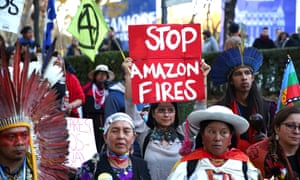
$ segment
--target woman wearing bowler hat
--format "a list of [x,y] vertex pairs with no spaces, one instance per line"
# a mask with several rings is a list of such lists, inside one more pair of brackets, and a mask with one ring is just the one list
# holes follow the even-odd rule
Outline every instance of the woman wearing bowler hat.
[[238,115],[235,115],[229,108],[222,106],[216,105],[204,110],[200,110],[190,113],[187,119],[190,123],[197,124],[200,129],[196,137],[196,149],[191,153],[181,158],[174,167],[173,170],[168,178],[169,180],[198,179],[204,180],[223,179],[223,180],[228,179],[239,180],[243,179],[254,180],[260,179],[260,172],[250,163],[249,158],[246,154],[236,148],[237,142],[237,135],[243,133],[248,129],[249,125],[246,119]]

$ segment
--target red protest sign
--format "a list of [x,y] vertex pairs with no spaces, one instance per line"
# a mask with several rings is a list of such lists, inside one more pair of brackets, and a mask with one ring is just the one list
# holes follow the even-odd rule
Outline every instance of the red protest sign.
[[200,24],[186,24],[182,25],[176,24],[153,24],[149,25],[133,25],[128,27],[129,35],[129,41],[130,57],[136,60],[141,59],[146,59],[155,58],[159,59],[166,58],[178,58],[197,57],[201,57],[201,39]]
[[201,70],[201,41],[200,24],[189,24],[185,25],[145,25],[129,26],[129,38],[130,56],[134,61],[131,71],[132,87],[133,103],[139,103],[168,102],[174,102],[200,100],[204,98],[203,74]]

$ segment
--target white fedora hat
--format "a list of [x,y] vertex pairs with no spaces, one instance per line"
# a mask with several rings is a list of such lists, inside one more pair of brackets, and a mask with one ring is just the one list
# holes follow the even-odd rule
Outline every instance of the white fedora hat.
[[218,105],[214,105],[204,110],[200,110],[194,111],[189,114],[187,118],[189,122],[193,124],[197,124],[199,126],[202,121],[207,121],[207,120],[211,121],[215,120],[217,121],[221,121],[232,125],[234,128],[237,134],[241,134],[247,131],[249,124],[247,120],[241,116],[237,115],[232,112],[232,110],[227,107]]
[[115,77],[114,73],[110,70],[109,69],[107,65],[101,64],[99,65],[97,65],[95,69],[88,74],[88,78],[91,80],[92,80],[94,75],[96,71],[100,71],[107,72],[108,74],[108,79],[106,80],[111,81],[115,78]]

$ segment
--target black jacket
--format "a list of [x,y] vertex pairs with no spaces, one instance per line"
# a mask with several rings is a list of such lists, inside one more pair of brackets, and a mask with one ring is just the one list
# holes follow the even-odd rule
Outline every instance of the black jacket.
[[[131,180],[151,180],[151,179],[147,165],[146,161],[143,160],[143,159],[132,156],[129,158],[131,158],[133,171],[133,176]],[[97,169],[94,177],[92,177],[96,180],[100,174],[105,173],[111,174],[113,178],[113,180],[119,180],[119,179],[114,173],[108,161],[108,158],[105,153],[100,157],[100,161],[98,161],[97,165]]]

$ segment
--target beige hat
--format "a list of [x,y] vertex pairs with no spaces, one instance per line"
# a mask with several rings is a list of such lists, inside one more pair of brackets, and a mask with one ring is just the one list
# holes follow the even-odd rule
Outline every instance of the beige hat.
[[232,125],[234,128],[237,134],[241,134],[247,131],[249,124],[247,120],[241,116],[237,115],[232,112],[232,110],[227,107],[218,105],[214,105],[204,110],[200,110],[194,111],[188,115],[187,119],[188,119],[190,123],[195,124],[199,126],[202,121],[207,121],[207,120],[211,121],[215,120],[224,122]]
[[92,71],[88,74],[88,78],[91,80],[93,80],[94,75],[96,71],[100,71],[107,72],[108,74],[108,79],[106,80],[111,81],[115,78],[115,77],[114,73],[110,70],[109,69],[107,65],[101,64],[99,65]]

